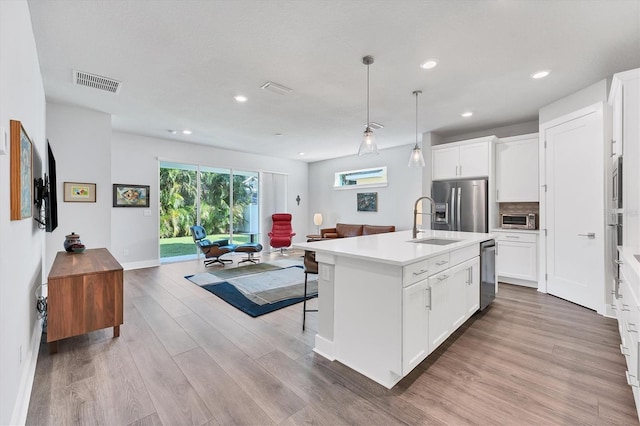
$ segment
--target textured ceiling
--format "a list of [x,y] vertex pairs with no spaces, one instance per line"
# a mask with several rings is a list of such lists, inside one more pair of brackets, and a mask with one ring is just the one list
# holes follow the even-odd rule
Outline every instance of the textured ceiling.
[[[386,126],[374,132],[380,149],[409,144],[415,140],[415,100],[411,91],[421,90],[419,132],[432,131],[446,136],[537,119],[537,109],[618,72],[640,67],[640,1],[602,0],[503,0],[487,1],[369,0],[306,0],[159,1],[30,0],[29,3],[47,100],[77,105],[112,114],[114,130],[307,161],[356,154],[366,119],[366,69],[360,58],[373,54],[376,62],[370,66],[371,120]],[[106,76],[123,82],[118,95],[72,84],[73,69]],[[259,87],[270,80],[294,89],[284,96]],[[438,57],[440,65],[431,71],[418,68],[422,60]],[[550,77],[532,81],[529,74],[541,69],[552,69]],[[192,135],[170,135],[166,129],[192,129]],[[244,105],[236,102],[233,97],[240,93],[250,98]],[[472,109],[474,116],[464,120],[459,114]]]

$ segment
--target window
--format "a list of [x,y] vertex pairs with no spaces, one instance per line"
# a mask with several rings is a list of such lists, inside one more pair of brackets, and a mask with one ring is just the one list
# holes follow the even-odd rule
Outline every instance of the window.
[[387,186],[387,166],[373,168],[338,172],[335,173],[334,188],[336,190],[357,188],[378,187],[382,187]]

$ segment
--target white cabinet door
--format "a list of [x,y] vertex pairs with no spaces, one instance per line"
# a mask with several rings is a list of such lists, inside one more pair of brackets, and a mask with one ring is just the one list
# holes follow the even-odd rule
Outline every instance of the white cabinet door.
[[402,354],[403,374],[407,373],[420,363],[429,354],[428,323],[429,305],[430,299],[428,281],[426,279],[403,289],[403,350]]
[[538,202],[539,198],[538,133],[520,137],[506,138],[496,144],[496,193],[498,202]]
[[430,298],[430,306],[428,326],[429,346],[429,352],[435,350],[451,334],[452,328],[452,322],[450,294],[448,287],[451,274],[449,269],[447,271],[429,278]]
[[470,274],[469,266],[466,262],[451,269],[448,286],[451,320],[452,326],[451,331],[455,330],[465,322],[467,309],[466,302],[467,284]]
[[612,107],[612,127],[611,156],[615,158],[623,154],[623,89],[622,84],[617,84],[612,90],[609,101]]
[[535,281],[537,280],[537,244],[525,243],[513,241],[498,241],[498,256],[496,260],[496,267],[498,276],[507,277]]
[[459,160],[458,177],[462,178],[475,177],[484,177],[489,176],[489,154],[490,150],[488,141],[466,145],[461,145],[459,148]]
[[480,265],[479,256],[465,263],[467,272],[468,270],[468,275],[466,279],[466,314],[465,319],[470,318],[475,312],[479,310],[480,304]]
[[538,270],[537,251],[537,234],[533,233],[498,231],[492,231],[496,236],[497,251],[496,252],[496,270],[500,280],[507,278],[505,281],[510,282],[508,278],[531,281],[537,281]]
[[458,176],[459,156],[459,148],[457,147],[440,148],[435,146],[432,150],[432,180],[454,179]]

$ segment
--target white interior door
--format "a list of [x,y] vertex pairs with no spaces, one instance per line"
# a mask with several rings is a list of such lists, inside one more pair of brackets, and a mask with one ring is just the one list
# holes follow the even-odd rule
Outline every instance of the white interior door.
[[604,169],[602,108],[600,107],[546,129],[545,134],[547,145],[545,152],[547,189],[545,214],[548,233],[546,257],[548,278],[547,289],[549,293],[600,312],[604,308],[604,196],[603,175]]

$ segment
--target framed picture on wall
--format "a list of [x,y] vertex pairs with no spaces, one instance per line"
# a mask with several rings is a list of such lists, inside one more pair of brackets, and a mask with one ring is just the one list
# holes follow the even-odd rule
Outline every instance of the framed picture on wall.
[[96,183],[91,183],[64,182],[64,202],[96,202]]
[[20,121],[14,120],[10,120],[10,220],[21,220],[32,216],[33,192],[32,163],[32,143]]
[[373,192],[369,193],[357,193],[357,211],[366,212],[377,212],[377,192]]
[[149,196],[150,186],[146,185],[116,184],[113,184],[113,207],[150,207]]

